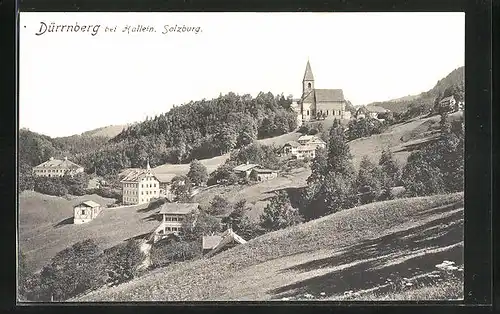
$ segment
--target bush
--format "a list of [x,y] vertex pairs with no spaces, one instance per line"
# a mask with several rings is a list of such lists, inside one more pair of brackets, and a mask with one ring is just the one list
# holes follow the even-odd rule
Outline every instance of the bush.
[[167,242],[163,241],[159,242],[152,247],[150,252],[151,256],[151,262],[153,267],[162,267],[167,265],[173,262],[178,262],[182,261],[191,260],[200,257],[202,252],[201,247],[199,240],[197,241],[188,241],[190,242],[181,241]]
[[276,196],[272,198],[270,202],[265,208],[263,213],[260,218],[260,226],[264,229],[270,231],[282,229],[302,222],[303,219],[298,210],[292,207],[290,201],[286,192],[280,191]]
[[187,175],[187,176],[193,184],[197,185],[198,186],[202,186],[206,184],[208,179],[208,175],[206,167],[197,160],[196,159],[192,161],[190,165],[190,169]]
[[102,278],[105,284],[112,286],[131,280],[139,274],[138,267],[144,259],[144,255],[140,250],[139,243],[141,242],[134,240],[130,240],[125,243],[120,244],[105,251],[100,259],[100,264],[101,268],[100,270]]

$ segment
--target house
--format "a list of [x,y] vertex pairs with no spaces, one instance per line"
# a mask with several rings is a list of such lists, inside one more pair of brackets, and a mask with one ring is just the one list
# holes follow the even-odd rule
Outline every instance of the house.
[[67,174],[71,176],[79,173],[83,173],[84,169],[83,167],[77,164],[69,161],[66,156],[63,160],[55,159],[52,156],[49,160],[37,166],[33,167],[33,173],[35,176],[56,177],[61,177]]
[[458,109],[457,102],[453,94],[452,96],[445,97],[439,101],[439,104],[440,108],[445,108],[449,109],[446,111],[454,111]]
[[98,216],[102,209],[101,205],[93,201],[88,200],[90,201],[85,201],[73,207],[74,212],[74,216],[73,220],[74,224],[81,224],[86,223],[92,220]]
[[159,240],[172,233],[177,234],[181,230],[183,221],[185,217],[192,212],[197,213],[200,207],[199,203],[164,203],[160,208],[158,213],[161,217],[162,221],[159,226],[155,229],[154,233],[155,243]]
[[146,170],[140,169],[134,169],[126,173],[125,177],[121,180],[122,190],[123,204],[129,205],[130,204],[138,204],[149,203],[152,199],[160,197],[160,182],[152,172],[148,161]]
[[350,119],[350,112],[347,116],[346,103],[342,89],[319,89],[315,88],[315,82],[309,60],[308,60],[302,83],[302,96],[300,100],[302,119],[304,121],[310,121],[318,118],[331,120],[336,119],[342,120],[343,119]]
[[267,169],[259,167],[257,167],[253,169],[252,172],[250,176],[255,176],[256,180],[260,182],[261,181],[263,181],[273,179],[277,177],[278,175],[278,171],[276,170]]
[[311,145],[316,147],[317,148],[326,148],[327,143],[321,139],[316,137],[305,144],[307,145]]
[[245,244],[247,241],[242,238],[238,235],[229,227],[224,233],[219,236],[214,235],[210,236],[204,236],[202,239],[202,248],[205,256],[210,257],[216,254],[233,247],[239,244]]
[[356,111],[355,118],[358,119],[362,119],[368,117],[374,119],[381,120],[377,118],[380,113],[385,113],[390,112],[389,110],[379,106],[371,105],[365,105],[367,106],[362,106]]
[[301,146],[297,148],[297,153],[294,157],[297,159],[301,160],[307,158],[311,159],[315,158],[316,146],[312,145],[301,145]]
[[233,171],[239,176],[243,178],[248,178],[251,172],[254,168],[259,167],[259,165],[257,164],[251,164],[247,162],[246,164],[242,164],[237,166],[233,168]]
[[287,155],[295,155],[297,149],[301,144],[295,141],[288,141],[282,146],[281,153],[286,156]]

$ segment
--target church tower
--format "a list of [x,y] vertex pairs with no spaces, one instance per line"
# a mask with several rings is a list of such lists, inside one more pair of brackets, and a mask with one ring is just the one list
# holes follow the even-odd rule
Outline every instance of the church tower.
[[303,96],[307,95],[308,94],[312,91],[314,90],[314,79],[310,64],[308,59],[303,80]]

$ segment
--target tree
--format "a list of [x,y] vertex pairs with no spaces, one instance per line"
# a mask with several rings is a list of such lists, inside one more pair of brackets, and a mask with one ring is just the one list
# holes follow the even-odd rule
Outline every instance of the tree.
[[187,176],[193,184],[197,185],[198,186],[202,186],[206,184],[208,179],[208,175],[206,167],[200,162],[199,161],[195,159],[190,164],[190,169],[187,175]]
[[390,198],[391,194],[391,188],[396,186],[400,183],[401,171],[399,166],[395,159],[391,149],[388,147],[382,151],[381,156],[379,160],[379,165],[381,168],[381,183],[383,191],[383,198],[385,199]]
[[443,176],[440,169],[430,164],[426,159],[423,152],[418,151],[411,154],[408,158],[407,164],[403,170],[402,181],[408,195],[413,196],[419,196],[435,194],[444,192],[444,183]]
[[192,184],[187,176],[182,175],[178,175],[171,180],[171,190],[172,192],[175,196],[175,201],[180,202],[187,202],[190,200],[192,192]]
[[366,204],[372,202],[380,196],[381,191],[382,187],[381,178],[381,169],[369,160],[368,156],[363,156],[363,157],[360,163],[360,167],[356,181],[357,191],[360,195],[359,199],[362,204]]
[[180,235],[182,240],[187,241],[199,241],[203,235],[207,235],[214,234],[220,231],[221,229],[220,223],[218,219],[208,213],[204,211],[202,211],[195,213],[191,213],[185,217],[182,223],[182,227]]
[[352,157],[350,150],[346,137],[344,133],[344,128],[340,126],[330,128],[330,137],[328,145],[328,172],[336,172],[346,174],[350,174],[354,173],[354,169],[351,161]]
[[315,153],[315,157],[312,162],[311,166],[312,174],[308,177],[307,182],[312,184],[313,183],[319,183],[323,181],[324,177],[328,171],[328,167],[327,150],[322,148],[318,147]]
[[223,197],[219,195],[216,195],[212,200],[208,209],[207,212],[212,215],[219,215],[228,213],[230,211],[231,205],[228,200]]
[[211,173],[208,182],[209,185],[219,184],[230,185],[234,184],[238,182],[238,178],[234,172],[232,170],[232,166],[229,164],[224,164],[220,166],[215,170],[215,171]]
[[214,138],[215,144],[218,149],[219,154],[224,154],[228,152],[233,148],[236,146],[236,134],[234,130],[230,127],[226,126],[223,126],[215,136]]
[[96,282],[100,280],[100,276],[94,262],[98,259],[100,252],[98,245],[91,238],[77,243],[70,247],[60,252],[52,259],[50,264],[44,267],[41,272],[40,283],[41,288],[45,290],[45,298],[53,297],[55,301],[65,300],[81,293],[94,286]]
[[261,227],[265,229],[270,231],[282,229],[302,222],[303,219],[298,210],[292,207],[290,201],[286,192],[280,191],[276,196],[272,198],[270,202],[265,208],[263,213],[260,218],[260,223]]
[[258,225],[254,223],[252,223],[246,214],[250,209],[250,208],[246,206],[246,200],[242,200],[233,205],[233,211],[222,222],[235,231],[235,232],[246,240],[249,240],[261,234],[261,231]]
[[130,240],[125,243],[120,244],[105,251],[104,254],[101,272],[106,284],[115,285],[131,280],[138,275],[138,267],[144,259],[144,256],[140,249],[138,241]]

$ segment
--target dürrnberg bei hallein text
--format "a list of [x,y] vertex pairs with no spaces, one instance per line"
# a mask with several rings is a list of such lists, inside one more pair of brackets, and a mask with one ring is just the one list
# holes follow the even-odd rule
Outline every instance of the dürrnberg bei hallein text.
[[[38,31],[34,34],[38,36],[46,33],[61,32],[85,32],[90,33],[93,37],[98,33],[101,27],[101,24],[93,25],[81,25],[77,22],[73,25],[57,25],[53,22],[50,23],[40,22],[40,27]],[[183,25],[181,26],[177,25],[164,25],[164,29],[162,34],[173,33],[178,33],[191,32],[197,34],[202,30],[199,26],[195,27]],[[133,26],[127,25],[122,28],[122,32],[128,33],[145,32],[156,32],[155,28],[151,26],[137,25]],[[116,26],[111,27],[113,33],[116,31]]]

